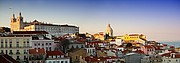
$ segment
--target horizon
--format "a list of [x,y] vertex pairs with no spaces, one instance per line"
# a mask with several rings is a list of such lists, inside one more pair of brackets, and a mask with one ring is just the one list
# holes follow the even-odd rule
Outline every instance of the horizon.
[[35,19],[41,22],[45,22],[59,24],[68,24],[78,26],[80,29],[80,33],[84,33],[88,32],[88,33],[92,34],[105,31],[108,24],[111,24],[115,36],[121,36],[127,34],[135,33],[147,35],[146,36],[148,40],[153,40],[159,42],[180,42],[180,29],[177,27],[180,27],[179,22],[180,24],[180,17],[179,19],[180,13],[180,1],[176,0],[111,0],[113,1],[107,0],[92,0],[94,1],[86,0],[27,0],[19,0],[15,1],[9,0],[0,0],[0,9],[4,9],[0,11],[0,17],[4,17],[0,19],[1,23],[0,24],[1,27],[9,27],[10,23],[10,19],[14,13],[16,18],[19,14],[19,12],[21,12],[25,23],[25,21],[29,22],[35,20]]

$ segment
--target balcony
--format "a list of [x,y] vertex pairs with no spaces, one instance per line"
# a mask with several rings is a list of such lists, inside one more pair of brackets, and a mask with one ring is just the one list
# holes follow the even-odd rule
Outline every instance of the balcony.
[[11,55],[14,53],[12,52],[8,53]]
[[20,52],[16,52],[16,54],[20,54]]

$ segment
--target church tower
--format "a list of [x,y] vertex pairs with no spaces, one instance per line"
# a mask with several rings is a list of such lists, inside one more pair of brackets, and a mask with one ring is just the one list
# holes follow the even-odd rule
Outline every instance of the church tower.
[[11,26],[11,31],[21,31],[19,30],[23,29],[24,25],[23,27],[23,18],[21,14],[21,12],[20,12],[18,17],[17,18],[16,20],[15,15],[14,13],[11,19],[10,28]]
[[110,25],[109,23],[106,29],[106,34],[110,36],[111,38],[113,35],[113,30]]

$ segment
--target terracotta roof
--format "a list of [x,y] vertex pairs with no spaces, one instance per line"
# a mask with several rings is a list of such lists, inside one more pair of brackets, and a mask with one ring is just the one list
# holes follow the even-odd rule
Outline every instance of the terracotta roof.
[[172,53],[165,53],[160,56],[164,57],[162,56],[170,57],[170,54]]
[[87,56],[86,58],[85,56],[85,61],[90,62],[96,62],[107,61],[107,59],[117,59],[119,58],[115,56],[111,56],[101,57],[89,56]]
[[129,34],[129,36],[139,36],[139,34]]
[[0,63],[20,63],[18,62],[10,56],[8,55],[0,55]]
[[170,48],[174,48],[174,46],[170,46]]
[[13,34],[50,34],[48,32],[44,31],[13,31]]
[[167,44],[162,44],[163,46],[167,46]]
[[43,48],[41,49],[31,49],[29,50],[29,54],[45,54],[45,49]]
[[47,51],[47,56],[53,56],[62,55],[66,55],[61,51]]
[[155,48],[153,46],[149,45],[144,45],[144,47],[149,49],[152,48],[150,49]]

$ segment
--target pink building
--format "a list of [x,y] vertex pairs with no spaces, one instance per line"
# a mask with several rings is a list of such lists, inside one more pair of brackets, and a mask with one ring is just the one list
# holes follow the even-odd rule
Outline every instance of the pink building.
[[143,54],[151,55],[155,54],[155,48],[153,46],[149,45],[145,45],[141,47],[141,50],[145,53]]

